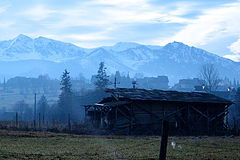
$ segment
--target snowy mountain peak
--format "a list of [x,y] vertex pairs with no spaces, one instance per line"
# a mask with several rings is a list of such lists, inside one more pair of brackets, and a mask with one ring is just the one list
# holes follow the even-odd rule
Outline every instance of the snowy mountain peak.
[[25,35],[21,34],[20,34],[15,38],[14,37],[13,41],[28,41],[33,39]]
[[135,48],[139,46],[140,46],[142,45],[134,42],[119,42],[117,43],[113,46],[112,45],[111,50],[121,52],[119,51],[123,51],[131,48]]
[[[40,36],[34,39],[37,42],[41,41],[41,42],[49,43],[52,42],[52,43],[58,43],[58,44],[70,44],[70,43],[65,43],[66,42],[58,41],[58,40],[50,39],[50,38],[42,37],[42,36]],[[72,45],[72,44],[71,45]]]
[[33,39],[29,37],[22,34],[19,35],[15,38],[14,38],[9,46],[6,50],[6,52],[8,52],[14,55],[15,54],[22,53],[20,54],[25,53],[33,52],[32,51],[33,43]]
[[[24,68],[17,66],[13,70],[11,74],[16,74],[15,72],[16,68],[19,69],[19,73],[24,73],[29,72],[34,65],[40,71],[37,73],[47,73],[42,70],[43,65],[38,65],[46,62],[50,65],[45,69],[51,74],[61,73],[63,69],[68,68],[74,72],[82,71],[84,75],[90,76],[97,70],[99,62],[104,61],[108,69],[115,73],[116,70],[134,75],[136,73],[142,73],[147,76],[168,75],[170,80],[175,80],[181,78],[188,78],[195,77],[199,74],[199,69],[203,64],[214,63],[221,72],[222,74],[226,74],[230,77],[240,77],[240,63],[235,62],[208,52],[204,50],[186,45],[180,42],[172,42],[162,47],[160,46],[144,45],[132,42],[120,42],[112,46],[103,47],[88,49],[81,48],[75,45],[43,37],[39,37],[34,39],[24,35],[20,35],[13,39],[8,41],[0,41],[0,68],[0,72],[8,74],[11,72],[5,72],[1,68],[13,68],[14,64],[19,64],[20,62],[27,66]],[[24,61],[30,61],[33,63],[25,64]],[[52,68],[52,73],[48,70]]]
[[174,41],[174,42],[169,43],[163,47],[166,49],[173,48],[175,49],[180,48],[188,48],[189,46],[181,42]]

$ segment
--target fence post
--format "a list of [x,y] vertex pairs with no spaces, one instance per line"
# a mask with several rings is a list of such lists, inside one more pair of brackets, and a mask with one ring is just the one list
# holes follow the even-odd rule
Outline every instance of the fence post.
[[34,130],[36,130],[36,121],[35,119],[33,123],[34,127]]
[[68,114],[68,128],[70,132],[71,130],[71,125],[70,118],[70,114]]
[[15,123],[15,124],[18,129],[18,112],[16,112]]
[[40,111],[38,116],[39,118],[39,130],[41,127],[41,116]]
[[34,130],[36,130],[36,120],[37,122],[36,115],[36,92],[34,95]]
[[161,144],[160,149],[159,160],[166,160],[167,147],[168,139],[168,135],[169,125],[167,120],[163,120],[162,125],[162,133]]
[[45,117],[43,112],[42,119],[42,123],[44,126],[45,122]]

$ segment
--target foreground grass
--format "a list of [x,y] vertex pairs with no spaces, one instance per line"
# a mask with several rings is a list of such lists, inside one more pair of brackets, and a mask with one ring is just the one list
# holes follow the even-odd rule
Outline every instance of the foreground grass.
[[[0,159],[60,159],[110,159],[158,159],[160,139],[159,137],[138,137],[104,136],[85,136],[61,134],[30,132],[5,131],[1,129],[0,134]],[[231,138],[215,137],[170,137],[169,140],[168,153],[167,158],[170,159],[228,159],[240,159],[240,137]],[[170,142],[176,142],[176,147],[174,150]]]

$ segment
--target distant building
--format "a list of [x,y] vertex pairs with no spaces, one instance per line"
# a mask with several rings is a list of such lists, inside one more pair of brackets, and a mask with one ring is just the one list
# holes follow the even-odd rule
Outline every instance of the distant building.
[[194,91],[206,92],[210,91],[209,90],[208,86],[207,86],[203,84],[204,85],[200,85],[194,86],[195,90]]
[[226,116],[228,108],[232,103],[231,101],[224,99],[208,93],[200,92],[187,92],[169,91],[157,90],[135,89],[127,89],[120,88],[116,89],[108,89],[105,91],[108,95],[99,102],[91,105],[85,105],[86,121],[97,128],[104,128],[116,134],[141,134],[148,135],[150,134],[157,135],[161,133],[161,128],[162,120],[167,119],[170,125],[170,134],[175,135],[215,135],[222,134],[226,131],[226,127],[224,119]]
[[[118,88],[133,88],[133,86],[132,82],[136,82],[135,86],[137,87],[135,88],[150,89],[161,89],[165,90],[169,88],[168,84],[169,82],[168,77],[166,76],[148,77],[143,77],[139,76],[138,78],[130,78],[129,74],[126,76],[120,75],[119,71],[117,71],[115,75],[111,75],[109,79],[111,80],[109,81],[113,84],[108,87],[115,88],[115,85],[117,89]],[[95,78],[93,75],[92,77],[92,82],[96,81],[95,80]],[[116,85],[115,84],[116,82]]]
[[139,79],[136,80],[138,85],[138,88],[151,89],[160,89],[165,90],[169,88],[168,84],[169,82],[168,77],[166,76],[160,76],[156,77],[146,77]]
[[[175,84],[172,88],[173,90],[184,91],[194,91],[196,86],[202,86],[206,83],[205,82],[204,80],[200,80],[199,78],[195,78],[191,79],[183,79],[179,80],[179,83]],[[200,88],[203,89],[204,91],[204,88]]]

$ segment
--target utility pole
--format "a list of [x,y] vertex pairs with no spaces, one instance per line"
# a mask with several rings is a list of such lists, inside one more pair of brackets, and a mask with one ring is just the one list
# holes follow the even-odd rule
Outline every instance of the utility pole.
[[39,129],[41,128],[41,113],[39,111],[38,116],[39,120],[38,118],[39,123],[38,121]]
[[3,86],[3,90],[6,91],[6,81],[4,76],[4,80],[3,84],[4,82]]
[[114,88],[116,89],[117,88],[117,84],[120,84],[120,82],[117,82],[117,79],[115,75],[114,82]]
[[34,129],[36,129],[36,92],[34,95]]
[[16,112],[16,119],[15,120],[16,128],[18,128],[18,112]]
[[68,127],[69,133],[71,130],[71,126],[70,113],[68,113]]

